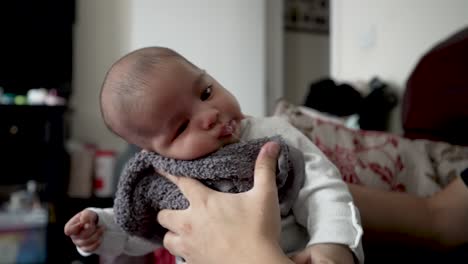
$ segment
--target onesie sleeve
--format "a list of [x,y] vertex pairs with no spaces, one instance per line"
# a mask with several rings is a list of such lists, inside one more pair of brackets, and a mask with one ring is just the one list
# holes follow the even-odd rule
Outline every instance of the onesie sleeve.
[[85,252],[78,247],[76,248],[81,255],[86,256],[94,254],[109,256],[117,256],[123,254],[131,256],[137,256],[144,255],[153,251],[162,246],[141,238],[129,235],[122,230],[114,221],[114,215],[112,207],[103,209],[99,208],[87,208],[97,213],[98,217],[98,226],[104,227],[104,231],[101,244],[94,252]]
[[309,234],[310,239],[307,246],[322,243],[334,243],[347,245],[359,260],[361,264],[364,262],[364,258],[361,241],[363,231],[361,225],[359,211],[355,206],[351,195],[338,170],[328,159],[315,145],[311,140],[294,127],[282,117],[272,117],[262,121],[256,128],[260,127],[262,131],[253,133],[253,128],[249,132],[250,136],[259,136],[266,131],[269,134],[278,134],[282,136],[288,144],[303,152],[305,164],[305,181],[293,206],[292,210],[297,222],[306,228]]

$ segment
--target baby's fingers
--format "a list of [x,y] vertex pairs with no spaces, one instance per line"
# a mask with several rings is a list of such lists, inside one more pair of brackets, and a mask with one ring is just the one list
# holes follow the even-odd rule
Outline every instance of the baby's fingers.
[[82,228],[82,225],[78,222],[74,223],[67,223],[64,228],[64,231],[65,235],[70,236],[74,235],[78,235],[80,232]]
[[69,236],[71,235],[78,234],[82,226],[80,223],[80,217],[81,213],[79,213],[74,216],[66,223],[64,227],[64,231],[65,235]]
[[79,234],[75,235],[76,238],[85,239],[87,239],[92,236],[99,230],[97,226],[93,224],[84,224]]
[[95,225],[96,225],[98,221],[98,217],[96,213],[94,211],[87,209],[86,209],[80,213],[80,222],[83,223],[84,226]]
[[78,237],[72,237],[72,239],[75,245],[79,247],[81,249],[88,252],[91,250],[86,250],[86,248],[89,248],[96,244],[96,242],[100,242],[103,234],[103,230],[102,228],[98,228],[94,233],[89,236],[85,238],[82,238],[81,235]]
[[97,241],[87,246],[81,248],[82,251],[91,253],[92,252],[93,252],[100,246],[101,242],[100,240]]

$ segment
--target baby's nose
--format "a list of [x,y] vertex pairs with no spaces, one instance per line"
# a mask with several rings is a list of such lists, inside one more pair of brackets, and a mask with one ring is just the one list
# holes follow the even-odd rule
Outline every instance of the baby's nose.
[[219,112],[215,110],[208,110],[201,115],[201,128],[206,130],[211,129],[215,126],[218,121],[218,118]]

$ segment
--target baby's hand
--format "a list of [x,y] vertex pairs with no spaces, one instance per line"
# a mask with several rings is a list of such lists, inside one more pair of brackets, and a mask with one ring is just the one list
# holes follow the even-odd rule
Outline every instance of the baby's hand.
[[103,231],[102,227],[97,226],[98,219],[98,215],[94,212],[88,209],[85,209],[71,218],[66,224],[64,228],[64,233],[72,239],[73,243],[83,251],[88,252],[92,252],[96,250],[99,246],[101,242]]
[[344,245],[328,243],[330,244],[323,244],[318,244],[310,246],[303,250],[298,253],[292,257],[293,262],[297,264],[323,263],[349,264],[354,263],[353,255],[348,247]]

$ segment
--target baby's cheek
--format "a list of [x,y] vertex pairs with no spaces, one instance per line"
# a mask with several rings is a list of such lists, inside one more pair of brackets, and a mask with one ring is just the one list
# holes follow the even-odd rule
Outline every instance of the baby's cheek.
[[175,150],[177,156],[180,156],[177,158],[187,160],[196,159],[216,151],[222,146],[221,142],[203,138],[204,137],[192,137],[191,139],[186,141],[182,148],[181,146]]
[[207,140],[200,140],[196,142],[194,142],[192,150],[194,154],[195,152],[197,156],[196,158],[203,156],[216,151],[217,150],[221,147],[222,147],[221,142],[217,141]]

